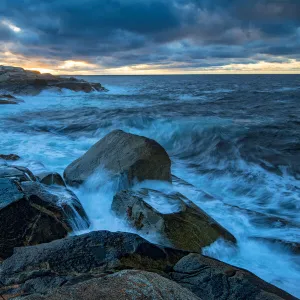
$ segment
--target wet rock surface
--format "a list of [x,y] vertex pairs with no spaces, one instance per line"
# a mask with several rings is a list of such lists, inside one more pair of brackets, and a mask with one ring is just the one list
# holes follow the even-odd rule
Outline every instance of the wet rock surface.
[[34,204],[34,202],[27,198],[19,184],[8,178],[0,178],[0,252],[0,259],[4,259],[11,255],[14,247],[38,244],[45,242],[49,242],[55,239],[59,239],[64,237],[68,234],[69,228],[60,220],[62,216],[58,210],[55,211],[54,208],[50,211],[42,205],[38,206]]
[[66,185],[63,179],[60,174],[55,172],[51,172],[45,171],[46,172],[42,172],[35,175],[37,177],[38,181],[44,184],[49,185],[53,185],[66,186]]
[[[118,216],[123,218],[133,227],[142,233],[146,234],[151,233],[158,233],[162,238],[167,240],[173,247],[193,252],[200,252],[201,248],[211,244],[219,238],[224,238],[232,242],[236,242],[235,237],[225,229],[212,218],[194,204],[180,193],[164,194],[158,191],[147,189],[142,189],[137,191],[122,191],[115,195],[112,205],[112,209]],[[165,201],[168,200],[168,205],[172,207],[173,212],[161,212],[154,206],[162,196]]]
[[35,177],[26,167],[16,166],[0,165],[0,172],[0,259],[4,259],[10,256],[13,252],[14,247],[40,244],[63,238],[67,236],[70,231],[77,230],[87,229],[90,224],[86,214],[76,195],[64,187],[56,186],[49,187],[36,181]]
[[70,190],[60,186],[48,186],[41,184],[37,182],[21,182],[21,187],[27,198],[36,206],[41,206],[49,210],[54,210],[53,212],[55,215],[57,211],[60,211],[60,217],[67,228],[72,232],[72,229],[83,230],[88,228],[90,224],[89,220],[79,200],[75,194]]

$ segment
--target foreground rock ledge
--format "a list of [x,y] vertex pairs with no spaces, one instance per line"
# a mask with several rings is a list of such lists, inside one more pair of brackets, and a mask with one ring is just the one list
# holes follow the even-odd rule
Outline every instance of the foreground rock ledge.
[[[28,295],[28,299],[117,299],[113,287],[119,290],[118,286],[125,287],[119,295],[120,299],[180,299],[183,290],[175,284],[168,282],[171,280],[190,290],[194,295],[186,292],[186,299],[220,300],[253,299],[275,300],[284,299],[295,300],[296,298],[270,284],[265,282],[249,272],[201,255],[155,245],[134,234],[119,232],[98,231],[79,236],[67,238],[35,246],[16,248],[13,255],[0,265],[0,277],[3,285],[0,289],[0,294],[5,300],[15,296]],[[144,298],[125,297],[129,291],[135,291],[140,294],[149,296]],[[167,289],[170,294],[180,298],[168,298],[166,293]],[[149,274],[141,271],[146,271],[168,278],[164,279],[154,274]],[[136,271],[120,271],[129,269],[140,270]]]
[[[88,93],[94,91],[105,91],[106,89],[99,83],[90,83],[86,81],[73,78],[69,78],[57,76],[50,74],[42,74],[37,71],[33,71],[25,70],[21,68],[8,66],[0,66],[0,90],[7,92],[7,93],[20,94],[36,95],[45,89],[55,88],[59,90],[65,88],[76,92],[81,91]],[[13,99],[3,99],[3,103],[10,104],[17,103],[14,97]],[[2,100],[0,99],[0,105]]]
[[71,237],[55,241],[50,243],[27,247],[15,248],[14,254],[0,265],[0,278],[5,287],[0,290],[7,297],[14,295],[38,293],[47,293],[57,288],[63,284],[72,284],[80,282],[109,273],[113,273],[125,269],[136,269],[149,271],[164,275],[183,257],[189,253],[173,249],[161,247],[150,243],[137,235],[128,233],[118,232],[114,233],[106,231],[99,231],[79,236]]
[[171,182],[171,161],[167,153],[162,146],[155,141],[151,139],[133,134],[127,133],[121,130],[115,130],[107,135],[88,150],[84,155],[73,162],[64,170],[64,177],[67,184],[73,186],[77,186],[83,183],[96,171],[100,168],[106,169],[112,176],[116,176],[121,178],[121,184],[125,187],[132,186],[135,180],[139,181],[148,180],[159,180]]
[[125,270],[111,275],[108,275],[100,278],[88,280],[84,282],[77,284],[60,288],[54,292],[45,296],[39,295],[34,295],[22,298],[25,300],[40,300],[44,299],[63,300],[113,300],[130,300],[128,299],[143,300],[202,300],[190,291],[174,282],[157,274],[143,271],[133,270]]

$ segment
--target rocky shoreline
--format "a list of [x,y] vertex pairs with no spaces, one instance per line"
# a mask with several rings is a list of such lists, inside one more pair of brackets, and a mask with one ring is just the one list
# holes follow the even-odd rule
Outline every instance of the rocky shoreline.
[[36,95],[45,90],[51,90],[60,91],[63,89],[73,90],[71,91],[89,93],[95,91],[101,92],[107,90],[99,83],[91,83],[84,80],[80,80],[73,77],[69,77],[55,76],[51,74],[42,74],[37,71],[24,70],[23,68],[7,66],[0,66],[0,104],[18,104],[20,100],[11,95]]
[[[5,299],[125,299],[230,299],[297,299],[291,295],[259,278],[250,272],[202,255],[200,250],[220,238],[234,245],[236,238],[216,221],[180,193],[162,195],[177,209],[170,213],[161,213],[153,202],[149,202],[149,196],[153,199],[160,197],[161,192],[153,189],[134,189],[135,184],[147,180],[160,180],[172,184],[171,161],[165,149],[155,141],[147,138],[115,130],[98,142],[86,153],[68,166],[65,170],[63,178],[58,174],[45,171],[35,174],[28,169],[18,165],[18,155],[0,155],[0,262],[0,298]],[[76,236],[67,236],[72,232],[80,230],[88,230],[90,222],[78,198],[68,187],[83,185],[91,175],[101,168],[106,169],[112,179],[119,183],[118,191],[114,197],[111,208],[117,217],[122,219],[137,232],[144,235],[156,233],[161,236],[160,245],[153,244],[136,234],[121,232],[98,231]]]

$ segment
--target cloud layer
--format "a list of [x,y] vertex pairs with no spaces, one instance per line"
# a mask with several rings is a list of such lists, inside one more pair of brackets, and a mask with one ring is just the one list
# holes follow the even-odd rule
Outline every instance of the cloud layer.
[[292,69],[298,71],[298,60],[300,60],[300,1],[294,0],[139,0],[2,0],[0,4],[0,62],[25,65],[33,68],[37,66],[64,72],[108,72],[132,70],[150,72],[189,72],[226,70],[245,69],[255,65],[265,67],[272,65],[276,68],[284,70]]

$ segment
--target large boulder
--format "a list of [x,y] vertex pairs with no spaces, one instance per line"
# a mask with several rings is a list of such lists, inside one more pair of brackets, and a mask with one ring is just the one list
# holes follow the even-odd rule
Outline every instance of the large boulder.
[[164,148],[155,141],[142,136],[127,133],[121,130],[115,130],[107,135],[88,150],[84,155],[73,162],[65,169],[64,176],[67,183],[72,186],[77,186],[83,183],[99,168],[103,168],[109,171],[111,175],[120,177],[123,181],[123,186],[129,186],[133,185],[134,181],[153,180],[161,180],[171,182],[171,162],[169,157]]
[[130,299],[141,300],[201,300],[195,294],[172,281],[157,274],[143,271],[133,270],[124,270],[111,275],[106,275],[106,276],[89,280],[72,285],[62,287],[52,293],[45,295],[32,295],[22,298],[25,300],[41,300],[45,299],[52,300],[63,300],[67,299],[72,300],[126,300]]
[[[84,80],[80,80],[75,78],[69,78],[65,77],[55,76],[51,74],[42,74],[37,71],[33,71],[25,70],[21,68],[6,66],[0,66],[0,90],[11,93],[18,94],[29,94],[34,95],[39,94],[42,90],[47,89],[54,88],[60,90],[63,88],[75,91],[82,91],[88,93],[94,91],[105,91],[105,88],[102,87],[100,83],[90,83]],[[5,99],[2,101],[7,101],[18,103],[15,99]]]
[[265,300],[277,300],[282,299],[297,300],[297,298],[270,284],[269,284],[248,271],[230,265],[211,258],[206,257],[198,254],[190,254],[183,258],[175,265],[174,270],[171,274],[171,278],[183,286],[186,287],[203,299],[210,300],[234,300],[238,299]]
[[162,239],[162,243],[167,240],[173,247],[184,250],[194,252],[200,252],[202,247],[208,246],[219,238],[223,238],[232,242],[236,242],[234,236],[225,229],[218,223],[198,207],[180,193],[165,194],[158,191],[147,189],[131,191],[124,190],[115,195],[112,204],[112,209],[118,216],[124,218],[133,227],[145,235],[149,234],[158,233]]
[[178,250],[163,247],[152,244],[135,234],[118,232],[99,231],[79,236],[69,237],[46,244],[19,248],[15,248],[14,254],[3,262],[0,268],[0,278],[5,288],[0,289],[0,297],[4,295],[7,297],[14,295],[37,293],[46,293],[58,287],[63,283],[69,283],[78,282],[120,270],[127,269],[133,269],[144,270],[161,274],[165,276],[180,259],[189,253]]
[[72,192],[60,187],[51,187],[51,189],[37,182],[30,181],[24,176],[22,172],[18,173],[19,169],[12,169],[8,168],[8,171],[1,174],[7,176],[0,176],[0,259],[4,259],[11,255],[14,247],[33,245],[48,242],[66,237],[70,231],[81,229],[87,229],[89,225],[88,219],[80,203],[76,197]]

